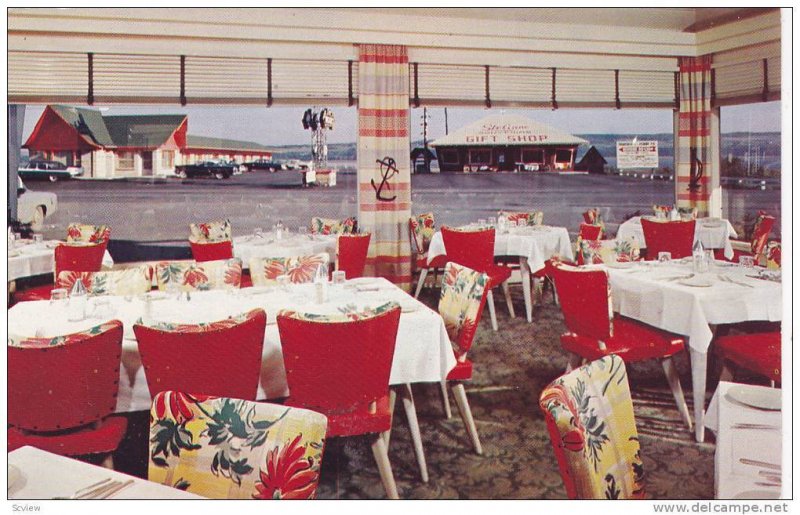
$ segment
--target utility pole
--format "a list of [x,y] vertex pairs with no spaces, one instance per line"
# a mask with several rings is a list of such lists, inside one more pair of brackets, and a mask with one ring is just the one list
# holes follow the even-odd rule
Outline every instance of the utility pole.
[[427,110],[426,106],[423,110],[422,120],[423,136],[423,148],[427,149],[428,147],[427,137],[428,119]]
[[447,135],[449,134],[448,127],[448,113],[447,108],[444,108],[445,126],[445,135]]

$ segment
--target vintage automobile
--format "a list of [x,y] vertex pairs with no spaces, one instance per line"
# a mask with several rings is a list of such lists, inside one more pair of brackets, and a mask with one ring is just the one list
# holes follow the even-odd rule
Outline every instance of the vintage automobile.
[[57,196],[53,193],[48,192],[32,191],[28,189],[20,178],[18,178],[17,199],[17,220],[22,223],[29,223],[34,231],[41,231],[45,218],[55,213],[57,209]]
[[243,163],[246,171],[252,171],[261,170],[271,172],[275,172],[285,168],[285,166],[278,162],[270,160],[262,159],[257,160]]
[[227,179],[237,171],[238,165],[228,163],[212,161],[204,161],[193,164],[185,165],[179,165],[175,167],[175,172],[178,177],[182,178],[205,177],[213,177],[217,179]]
[[84,171],[81,166],[69,166],[63,163],[56,161],[34,159],[26,165],[19,167],[18,172],[19,176],[25,179],[47,179],[52,182],[56,182],[60,179],[68,179],[74,177],[83,175]]
[[285,162],[285,168],[291,170],[301,170],[308,169],[310,166],[309,162],[298,160],[300,159],[291,159]]

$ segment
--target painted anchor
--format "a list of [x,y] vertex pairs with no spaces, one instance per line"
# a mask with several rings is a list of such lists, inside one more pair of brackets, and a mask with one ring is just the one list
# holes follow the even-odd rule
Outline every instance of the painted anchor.
[[387,156],[381,159],[375,161],[382,166],[380,166],[382,178],[379,185],[376,185],[375,180],[371,179],[372,188],[376,191],[376,199],[380,201],[388,202],[396,200],[396,195],[389,197],[384,197],[382,193],[384,188],[391,191],[391,185],[388,181],[390,178],[399,173],[394,159]]

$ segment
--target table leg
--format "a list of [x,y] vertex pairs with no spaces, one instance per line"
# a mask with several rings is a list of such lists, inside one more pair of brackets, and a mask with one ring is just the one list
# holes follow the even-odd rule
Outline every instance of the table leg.
[[695,429],[696,439],[697,442],[704,442],[704,436],[705,392],[706,386],[707,364],[707,353],[698,351],[690,347],[690,357],[692,373],[692,381],[694,408]]
[[520,264],[520,272],[524,298],[526,314],[526,319],[530,324],[532,321],[532,303],[531,280],[531,271],[526,257],[520,256],[519,260]]

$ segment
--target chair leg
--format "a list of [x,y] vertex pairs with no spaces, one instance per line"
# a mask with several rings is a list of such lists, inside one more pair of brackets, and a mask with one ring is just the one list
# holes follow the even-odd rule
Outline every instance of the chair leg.
[[495,310],[493,294],[492,290],[489,290],[487,297],[487,302],[489,309],[491,322],[493,331],[498,331],[498,327],[497,322]]
[[101,466],[108,469],[113,470],[114,470],[113,456],[110,452],[103,461],[102,460]]
[[720,381],[732,382],[734,378],[733,372],[728,363],[727,360],[724,360],[722,369],[720,375]]
[[503,290],[508,310],[511,318],[515,318],[515,314],[510,292],[508,281],[506,281],[501,284]]
[[444,409],[447,419],[450,419],[452,415],[448,395],[447,384],[446,380],[440,381],[440,386],[441,390]]
[[666,375],[667,379],[682,418],[691,432],[692,429],[692,420],[686,403],[678,374],[674,365],[674,361],[672,357],[662,359],[662,366]]
[[482,454],[482,448],[468,401],[463,384],[459,383],[453,384],[453,393],[463,421],[466,429],[472,441],[476,453],[480,455]]
[[393,499],[399,499],[399,496],[393,475],[388,455],[388,451],[383,438],[380,434],[372,445],[372,451],[378,467],[381,480],[388,498]]
[[414,297],[417,298],[421,292],[423,286],[427,276],[428,270],[427,268],[421,268],[420,273],[415,293]]
[[395,387],[391,387],[389,393],[389,411],[391,415],[392,420],[392,424],[389,429],[381,434],[381,436],[384,440],[388,452],[393,424],[394,412],[397,394],[394,388]]
[[421,478],[424,483],[427,483],[429,479],[424,451],[422,443],[420,430],[415,407],[412,390],[410,384],[405,384],[400,386],[402,399],[414,448],[415,453],[420,471]]
[[579,367],[582,363],[583,359],[582,357],[575,353],[570,353],[569,355],[568,362],[566,368],[565,373],[568,373],[574,369]]

